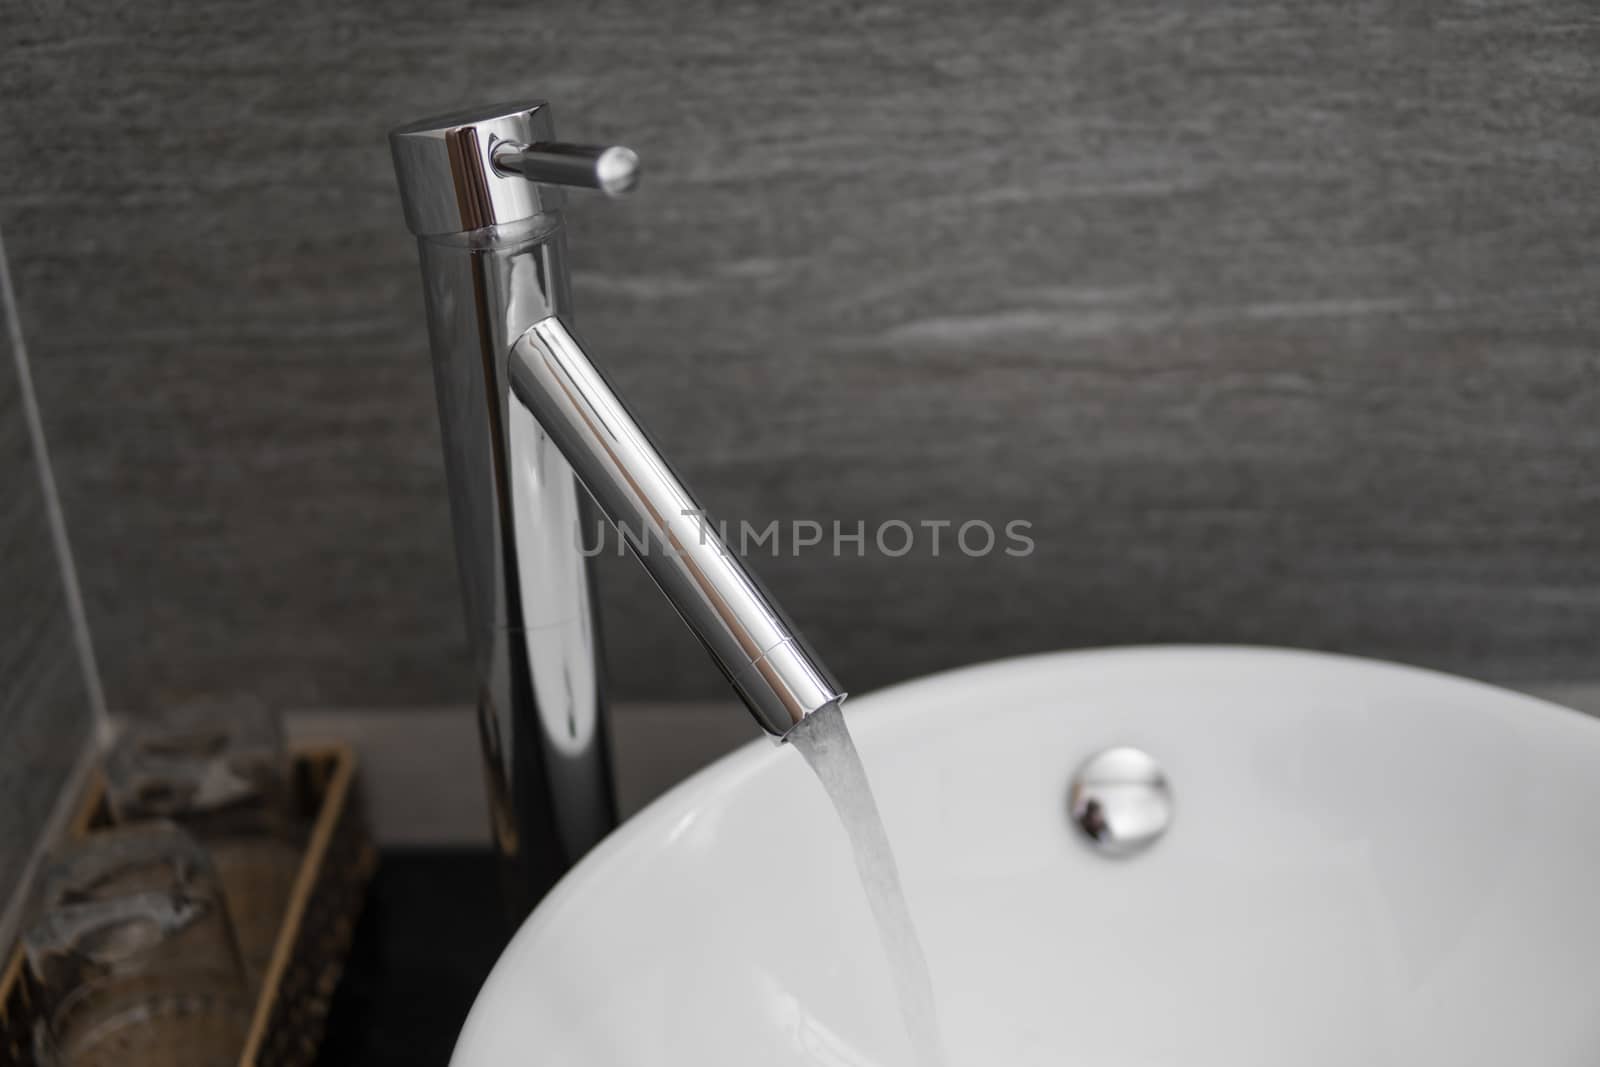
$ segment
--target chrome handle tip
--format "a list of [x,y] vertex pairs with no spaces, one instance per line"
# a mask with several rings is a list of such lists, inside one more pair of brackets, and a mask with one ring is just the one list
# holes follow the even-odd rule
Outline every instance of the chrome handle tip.
[[641,170],[638,155],[631,149],[621,146],[611,146],[602,151],[595,163],[595,174],[598,189],[608,197],[619,197],[630,193],[638,186]]

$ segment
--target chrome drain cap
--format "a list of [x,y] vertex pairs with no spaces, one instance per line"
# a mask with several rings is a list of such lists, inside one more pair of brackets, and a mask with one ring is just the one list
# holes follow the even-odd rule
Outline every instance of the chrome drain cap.
[[1145,751],[1130,747],[1115,747],[1102,751],[1085,762],[1074,775],[1069,792],[1068,805],[1070,820],[1099,852],[1115,856],[1131,855],[1150,847],[1169,829],[1175,811],[1170,786],[1161,767]]

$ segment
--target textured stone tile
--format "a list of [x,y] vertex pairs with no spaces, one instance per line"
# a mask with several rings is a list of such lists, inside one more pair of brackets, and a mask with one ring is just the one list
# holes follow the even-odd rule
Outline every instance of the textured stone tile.
[[[952,556],[768,559],[759,568],[851,688],[1009,652],[1130,641],[1262,641],[1378,654],[1501,678],[1592,676],[1600,627],[1600,423],[1600,202],[1592,193],[1600,142],[1600,24],[1578,0],[1471,7],[1296,2],[791,5],[503,3],[452,11],[410,0],[350,6],[234,0],[202,5],[55,0],[0,13],[1,220],[11,233],[46,411],[113,704],[134,709],[191,690],[249,689],[292,704],[429,704],[460,699],[467,677],[413,254],[393,193],[383,134],[389,124],[476,100],[547,95],[567,136],[634,143],[650,170],[632,202],[577,202],[570,215],[581,331],[681,469],[718,514],[752,520],[1029,519],[1039,551],[1025,559]],[[617,692],[650,699],[720,696],[722,682],[631,565],[607,560],[603,576]]]
[[5,307],[0,303],[0,787],[0,914],[11,896],[88,738],[91,715],[74,644],[33,453],[24,419],[18,376],[5,325]]

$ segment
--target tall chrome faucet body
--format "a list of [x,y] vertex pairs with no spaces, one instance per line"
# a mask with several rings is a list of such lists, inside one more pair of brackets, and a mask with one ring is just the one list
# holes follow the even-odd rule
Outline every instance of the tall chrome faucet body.
[[477,701],[495,839],[506,864],[513,908],[522,913],[616,822],[594,594],[582,541],[583,488],[605,512],[765,730],[779,738],[804,717],[844,696],[762,585],[731,550],[588,357],[571,330],[570,292],[561,215],[563,186],[588,186],[616,196],[636,184],[637,160],[628,149],[556,143],[548,104],[530,101],[429,118],[391,131],[390,140],[406,220],[418,239],[460,576],[478,689]]

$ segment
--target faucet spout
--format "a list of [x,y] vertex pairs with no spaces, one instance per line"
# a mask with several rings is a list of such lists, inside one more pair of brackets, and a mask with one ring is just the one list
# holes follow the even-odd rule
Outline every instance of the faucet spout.
[[769,733],[780,738],[807,715],[845,697],[760,581],[726,544],[717,527],[668,464],[561,320],[553,315],[531,326],[512,346],[509,375],[513,392],[539,421],[598,504],[615,523],[653,579],[707,649],[758,722]]

